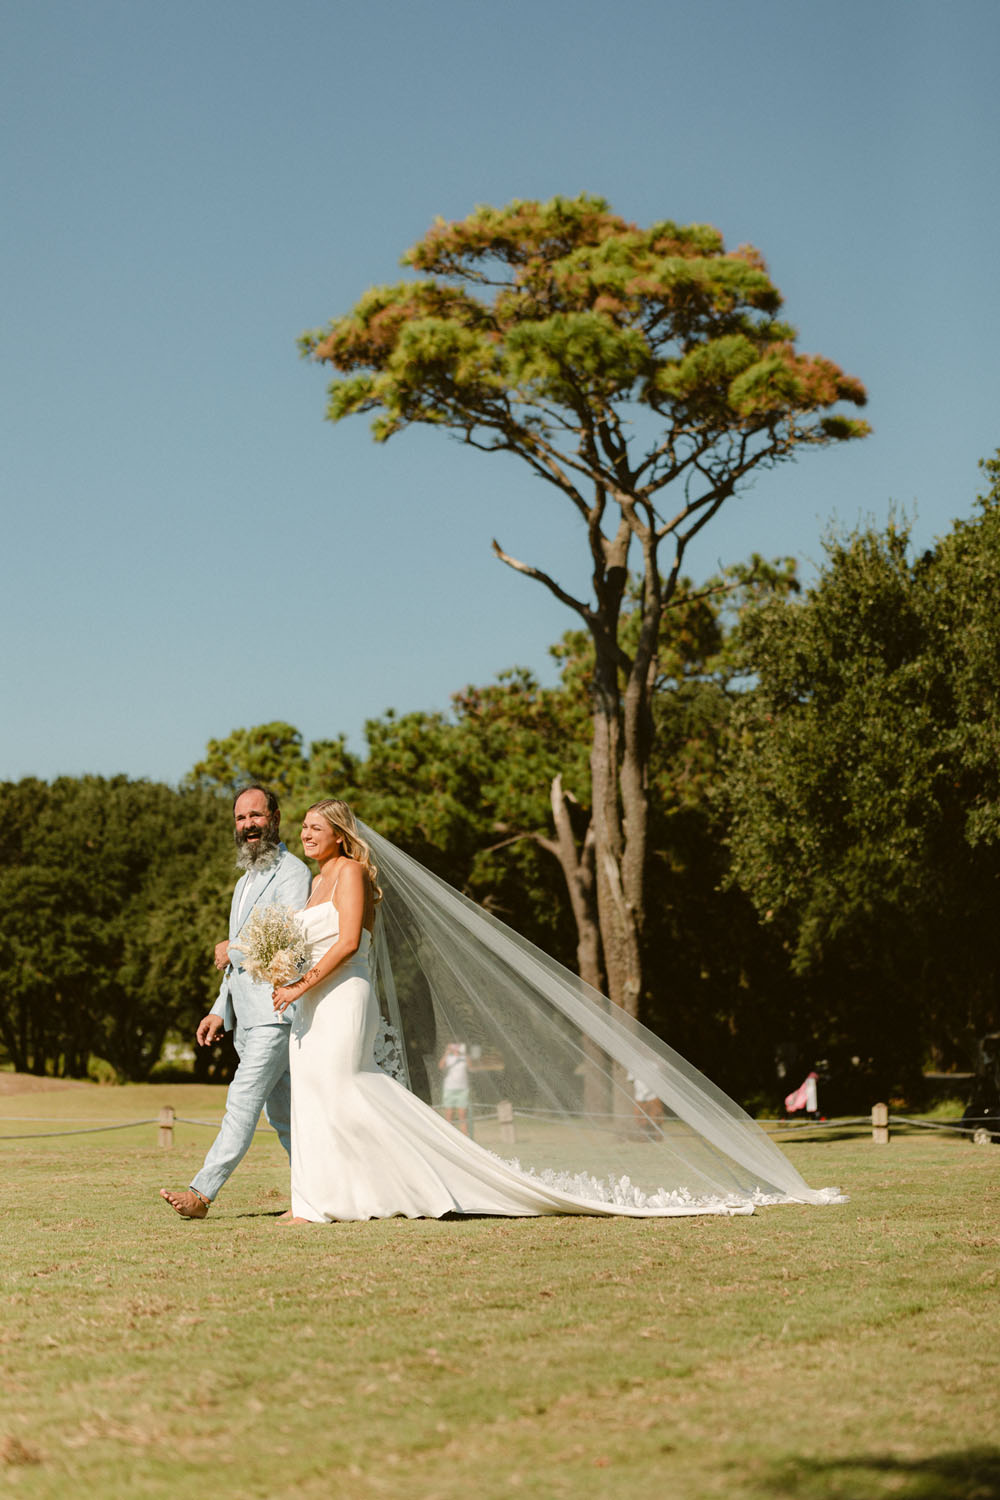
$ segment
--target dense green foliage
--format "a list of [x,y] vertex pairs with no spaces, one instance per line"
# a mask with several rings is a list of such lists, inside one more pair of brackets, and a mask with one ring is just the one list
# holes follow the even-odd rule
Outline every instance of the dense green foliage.
[[976,1037],[998,1026],[1000,840],[1000,463],[985,465],[994,483],[974,519],[958,523],[935,548],[913,559],[905,526],[831,538],[821,578],[802,600],[772,600],[745,624],[744,645],[758,682],[738,708],[738,744],[729,781],[735,877],[750,894],[764,921],[780,935],[800,984],[796,1028],[822,1052],[855,1058],[879,1091],[908,1086],[926,1059],[972,1065]]
[[4,834],[0,864],[0,1042],[9,1060],[21,1071],[83,1076],[93,1055],[106,1061],[120,1078],[142,1079],[157,1061],[168,1029],[207,1010],[218,984],[210,962],[211,946],[225,933],[224,894],[233,874],[227,810],[216,796],[125,779],[61,778],[49,785],[32,779],[0,787]]

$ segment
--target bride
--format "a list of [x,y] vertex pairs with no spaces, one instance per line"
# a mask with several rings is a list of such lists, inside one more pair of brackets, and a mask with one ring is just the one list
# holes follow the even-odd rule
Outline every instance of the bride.
[[[276,1011],[296,1005],[290,1034],[292,1207],[283,1222],[295,1224],[403,1216],[584,1214],[653,1217],[706,1213],[748,1213],[764,1202],[840,1202],[835,1189],[811,1190],[760,1128],[718,1089],[652,1034],[546,955],[367,828],[343,801],[325,799],[308,809],[301,829],[304,852],[320,866],[301,918],[312,965],[298,981],[273,991]],[[468,1059],[470,1137],[444,1119],[431,1102],[431,1084],[450,1045]],[[396,1078],[376,1062],[376,1046],[388,1043]]]

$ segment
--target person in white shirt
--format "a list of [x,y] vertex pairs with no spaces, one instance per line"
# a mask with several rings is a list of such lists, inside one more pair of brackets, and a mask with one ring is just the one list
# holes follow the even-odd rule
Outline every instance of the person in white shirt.
[[468,1117],[470,1094],[467,1049],[464,1043],[453,1042],[448,1044],[439,1062],[439,1068],[443,1074],[442,1085],[442,1106],[445,1119],[450,1123],[457,1123],[457,1128],[469,1136]]

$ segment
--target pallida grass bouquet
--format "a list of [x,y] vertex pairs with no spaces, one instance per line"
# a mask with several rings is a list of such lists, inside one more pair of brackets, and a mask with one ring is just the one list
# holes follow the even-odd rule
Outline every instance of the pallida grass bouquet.
[[255,908],[233,947],[241,956],[243,968],[255,982],[266,982],[276,987],[291,983],[305,972],[310,963],[310,946],[292,908],[272,905]]

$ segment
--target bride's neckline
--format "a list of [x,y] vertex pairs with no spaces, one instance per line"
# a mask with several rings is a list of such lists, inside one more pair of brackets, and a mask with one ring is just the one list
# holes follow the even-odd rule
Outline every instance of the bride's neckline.
[[[321,901],[314,901],[315,889],[311,890],[310,897],[303,910],[320,907],[326,905],[334,905],[334,900],[342,866],[342,856],[333,874],[333,879],[329,898]],[[322,874],[316,876],[315,885],[319,885],[322,878]]]
[[[324,906],[331,906],[336,910],[332,898],[313,903],[311,902],[306,904],[302,911],[306,911],[314,909],[318,909]],[[362,926],[362,931],[368,933],[370,937],[373,936],[373,929]]]

